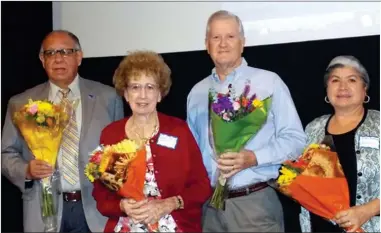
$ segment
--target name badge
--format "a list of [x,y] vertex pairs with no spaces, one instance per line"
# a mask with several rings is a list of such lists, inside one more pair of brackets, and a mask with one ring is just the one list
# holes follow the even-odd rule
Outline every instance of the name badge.
[[360,143],[359,141],[360,147],[365,147],[370,148],[379,149],[379,138],[375,137],[360,137]]
[[175,149],[177,144],[178,138],[176,137],[164,134],[161,133],[158,138],[157,143],[158,145],[173,149]]

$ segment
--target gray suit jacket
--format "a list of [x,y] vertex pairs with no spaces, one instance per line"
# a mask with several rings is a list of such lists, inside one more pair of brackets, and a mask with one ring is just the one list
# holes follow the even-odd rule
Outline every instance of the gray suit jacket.
[[[359,174],[357,181],[357,187],[356,194],[357,192],[356,205],[362,205],[377,198],[380,198],[380,160],[379,162],[380,154],[379,148],[374,148],[366,147],[360,144],[360,137],[373,137],[379,141],[380,127],[380,112],[376,110],[368,110],[368,113],[363,123],[357,130],[355,136],[355,149],[357,157],[357,169]],[[318,118],[317,118],[307,125],[306,130],[308,145],[314,143],[321,143],[325,135],[325,127],[330,115],[324,115]],[[374,216],[368,221],[362,227],[365,232],[380,232],[380,216]],[[310,216],[308,211],[303,207],[300,216],[301,227],[303,232],[311,232]]]
[[[98,82],[80,78],[79,82],[81,95],[82,109],[82,125],[80,134],[79,157],[80,181],[83,206],[89,228],[93,232],[103,232],[105,224],[107,219],[100,214],[97,210],[95,201],[92,196],[93,185],[88,180],[82,171],[84,171],[85,166],[88,162],[89,154],[98,145],[101,131],[108,124],[124,117],[123,105],[122,100],[117,94],[114,88],[102,84]],[[2,134],[1,157],[2,161],[1,165],[2,173],[6,177],[21,190],[23,202],[23,214],[24,232],[43,232],[43,225],[41,215],[38,185],[34,184],[31,188],[25,190],[25,170],[28,162],[34,158],[26,143],[13,123],[11,117],[12,113],[18,108],[26,103],[29,98],[36,100],[48,99],[50,84],[47,82],[29,89],[22,93],[14,96],[9,101],[5,121]],[[63,197],[59,195],[58,227],[61,224]]]

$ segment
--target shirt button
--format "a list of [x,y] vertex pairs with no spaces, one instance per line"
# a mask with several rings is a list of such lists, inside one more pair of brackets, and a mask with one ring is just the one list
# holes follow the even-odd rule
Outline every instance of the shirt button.
[[156,157],[156,155],[154,154],[151,156]]
[[149,141],[152,143],[154,143],[154,140],[152,139]]
[[163,190],[161,189],[159,191],[162,195]]
[[356,150],[356,154],[360,154],[360,150]]
[[360,172],[359,171],[358,176],[362,176],[362,172]]
[[361,195],[357,195],[356,199],[357,197],[357,199],[361,199]]
[[158,174],[158,171],[155,171],[155,174]]

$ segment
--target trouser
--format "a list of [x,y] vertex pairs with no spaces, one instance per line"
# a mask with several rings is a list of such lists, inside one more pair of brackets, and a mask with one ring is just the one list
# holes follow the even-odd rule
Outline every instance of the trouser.
[[234,198],[227,199],[225,202],[225,210],[217,210],[210,206],[209,205],[209,201],[204,205],[203,214],[203,232],[284,232],[283,213],[282,207],[278,197],[273,188],[268,187],[252,193],[248,195]]

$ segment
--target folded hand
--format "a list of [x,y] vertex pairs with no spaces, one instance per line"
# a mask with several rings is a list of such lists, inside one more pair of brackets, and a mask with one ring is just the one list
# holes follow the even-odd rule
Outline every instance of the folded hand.
[[347,232],[353,232],[360,228],[364,223],[368,221],[371,217],[369,214],[369,211],[366,210],[365,206],[361,205],[359,206],[354,206],[350,208],[347,210],[341,211],[336,214],[333,220],[337,223],[340,227],[348,229]]
[[51,165],[45,161],[36,159],[34,159],[30,161],[27,167],[26,176],[27,179],[40,179],[48,177],[52,175],[53,173],[53,169]]
[[148,217],[143,221],[146,224],[153,224],[159,221],[159,219],[170,213],[174,210],[176,209],[176,201],[173,200],[173,198],[168,198],[166,199],[159,199],[151,200],[142,207],[145,213]]
[[126,199],[128,198],[121,200],[120,207],[123,212],[132,219],[134,223],[139,223],[146,219],[148,216],[145,209],[141,207],[143,207],[146,204],[148,200],[146,199],[145,199],[141,201],[136,201],[132,199]]
[[221,172],[223,177],[227,179],[228,178],[245,169],[249,167],[254,166],[257,164],[255,154],[252,152],[247,150],[243,150],[239,152],[228,152],[221,154],[218,160],[217,159],[218,167],[217,165],[218,168]]

